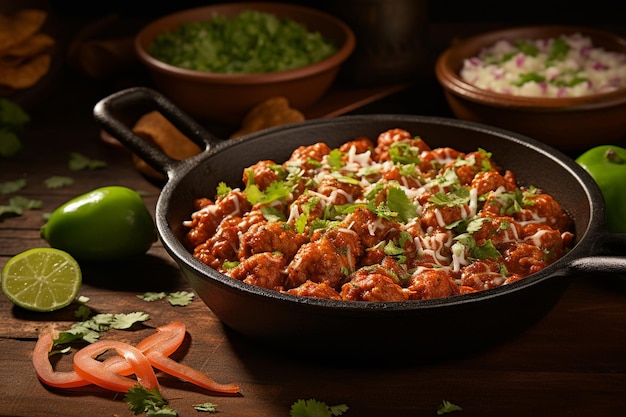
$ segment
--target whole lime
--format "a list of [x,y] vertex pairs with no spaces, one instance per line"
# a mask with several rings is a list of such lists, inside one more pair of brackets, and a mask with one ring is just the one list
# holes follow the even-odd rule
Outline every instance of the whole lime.
[[154,221],[143,200],[137,192],[126,187],[117,186],[99,188],[74,198],[57,208],[51,215],[48,221],[41,229],[41,235],[52,247],[66,251],[78,260],[97,261],[121,260],[145,253],[157,239]]

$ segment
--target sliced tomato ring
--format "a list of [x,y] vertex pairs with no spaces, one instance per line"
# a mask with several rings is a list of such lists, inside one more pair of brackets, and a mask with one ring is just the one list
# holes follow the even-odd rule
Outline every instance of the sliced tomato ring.
[[[113,341],[98,341],[79,350],[74,356],[74,371],[64,372],[54,371],[48,356],[53,344],[53,337],[50,331],[41,335],[33,353],[33,364],[40,380],[50,386],[62,388],[81,387],[92,383],[114,391],[125,392],[139,383],[149,389],[159,386],[153,367],[188,382],[215,392],[230,393],[239,393],[239,387],[237,383],[224,384],[218,383],[200,371],[169,358],[181,345],[186,333],[186,326],[180,322],[172,322],[157,328],[157,332],[143,339],[135,347],[129,344]],[[115,350],[119,356],[112,356],[101,362],[95,358],[108,350]],[[138,380],[126,377],[134,373]]]
[[[162,353],[167,356],[171,355],[179,348],[183,341],[186,333],[186,326],[181,322],[172,322],[156,328],[156,333],[146,337],[135,346],[144,354],[148,351],[157,351]],[[103,363],[106,367],[121,375],[128,375],[133,373],[132,366],[122,357],[118,356],[114,356],[106,359]]]
[[196,369],[180,363],[164,355],[159,351],[152,351],[148,350],[145,354],[152,366],[171,375],[214,392],[229,393],[235,393],[239,392],[239,387],[237,383],[222,384],[215,381]]
[[[74,370],[79,376],[92,383],[106,389],[119,392],[126,392],[138,384],[150,390],[159,386],[155,373],[149,361],[145,355],[135,347],[129,344],[117,341],[109,340],[101,340],[86,346],[74,354]],[[117,373],[100,361],[95,358],[108,350],[114,350],[130,364],[137,380],[123,376]]]
[[169,356],[175,352],[180,346],[184,340],[186,332],[186,326],[181,322],[174,321],[157,328],[155,333],[145,338],[136,345],[137,348],[144,353],[150,351],[157,351],[167,356]]
[[86,380],[73,371],[55,371],[52,366],[49,359],[49,353],[53,347],[54,339],[51,332],[45,332],[40,335],[33,351],[32,360],[35,371],[39,379],[44,383],[49,386],[60,388],[72,388],[84,386],[91,383]]

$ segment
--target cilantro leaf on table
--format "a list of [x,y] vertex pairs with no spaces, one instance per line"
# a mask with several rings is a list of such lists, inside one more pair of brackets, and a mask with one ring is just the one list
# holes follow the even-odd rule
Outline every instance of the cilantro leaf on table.
[[452,412],[457,411],[463,411],[462,407],[461,407],[446,400],[443,400],[442,404],[438,407],[437,411],[437,415],[441,415]]
[[209,402],[204,402],[206,403],[192,405],[196,411],[203,412],[216,413],[217,411],[217,405],[213,403]]
[[139,298],[145,301],[149,302],[158,300],[162,299],[166,297],[166,293],[164,292],[147,292],[136,296]]
[[29,115],[16,103],[9,99],[0,97],[0,157],[8,157],[13,156],[21,150],[22,144],[18,135],[22,131],[24,126],[30,121]]
[[8,194],[16,192],[20,190],[25,187],[27,184],[27,180],[22,178],[17,180],[0,183],[0,194]]
[[8,131],[0,127],[0,157],[10,157],[15,155],[22,149],[22,144],[20,140],[17,135],[13,132]]
[[9,201],[9,205],[0,205],[0,220],[3,215],[11,215],[18,216],[22,215],[24,211],[29,210],[34,210],[39,209],[43,206],[43,202],[40,200],[29,199],[22,196],[13,196]]
[[178,291],[167,294],[164,292],[147,292],[136,296],[147,302],[157,301],[165,298],[171,305],[176,306],[185,306],[189,304],[193,301],[195,295],[193,292],[183,291]]
[[72,185],[74,181],[71,177],[61,176],[52,176],[44,180],[45,186],[49,189],[55,189],[64,187]]
[[146,321],[151,318],[149,314],[141,312],[135,312],[131,313],[117,313],[119,314],[103,313],[97,314],[81,322],[74,323],[68,331],[60,332],[53,345],[57,345],[81,339],[87,342],[92,343],[96,341],[100,338],[101,334],[111,329],[118,329],[122,330],[131,328],[136,323]]
[[344,404],[329,406],[324,402],[313,399],[305,400],[301,399],[292,404],[290,412],[290,417],[332,417],[341,415],[348,410],[348,406]]
[[77,171],[87,169],[93,170],[103,168],[107,165],[105,161],[91,159],[84,155],[77,152],[71,152],[68,164],[71,171]]
[[191,303],[194,297],[194,293],[185,291],[180,291],[171,293],[166,297],[169,303],[174,306],[185,306]]
[[145,415],[150,417],[155,416],[164,416],[175,417],[179,414],[169,406],[166,400],[162,397],[157,388],[150,390],[138,385],[127,391],[124,397],[124,401],[129,405],[130,410],[134,412],[135,416],[144,413]]
[[20,105],[9,99],[5,98],[0,98],[0,127],[3,127],[12,132],[19,132],[30,120],[30,116],[24,111]]

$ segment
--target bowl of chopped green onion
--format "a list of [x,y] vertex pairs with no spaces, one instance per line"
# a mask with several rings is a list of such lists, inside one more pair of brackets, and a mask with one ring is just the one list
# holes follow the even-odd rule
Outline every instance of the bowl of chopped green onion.
[[355,46],[355,36],[351,29],[339,19],[323,11],[298,5],[278,3],[251,2],[221,4],[185,10],[162,17],[148,24],[136,35],[135,48],[139,59],[145,66],[158,90],[196,119],[234,125],[239,124],[247,113],[256,105],[272,97],[286,97],[293,108],[304,111],[324,95],[335,80],[341,65],[351,54]]
[[485,123],[521,133],[565,151],[579,151],[598,144],[615,142],[626,138],[626,60],[626,39],[616,34],[588,27],[554,25],[516,27],[482,33],[456,42],[440,55],[435,66],[435,72],[451,110],[458,118]]

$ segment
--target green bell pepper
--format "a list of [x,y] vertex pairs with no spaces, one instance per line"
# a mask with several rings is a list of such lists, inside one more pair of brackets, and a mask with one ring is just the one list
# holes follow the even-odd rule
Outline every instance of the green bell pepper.
[[613,232],[626,233],[626,149],[618,146],[608,145],[601,145],[588,150],[577,158],[576,162],[584,168],[593,178],[602,192],[605,202],[607,215],[606,219],[609,230]]
[[47,222],[41,229],[41,235],[52,247],[66,251],[79,260],[96,261],[108,261],[125,259],[145,253],[157,239],[155,226],[151,215],[138,193],[128,188],[120,186],[109,186],[100,188],[76,197],[54,210]]

